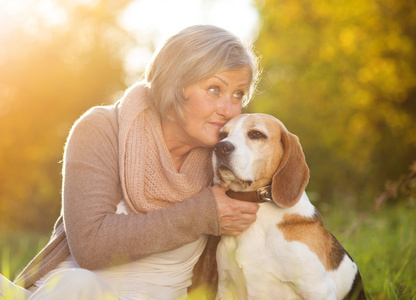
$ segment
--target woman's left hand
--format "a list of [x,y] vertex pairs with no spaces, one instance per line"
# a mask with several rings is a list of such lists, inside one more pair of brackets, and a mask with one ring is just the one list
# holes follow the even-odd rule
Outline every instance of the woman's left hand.
[[226,195],[226,188],[223,187],[217,184],[216,184],[211,187],[215,196],[221,221],[221,234],[224,234],[236,236],[240,235],[243,231],[247,230],[250,226],[256,219],[256,214],[259,208],[259,204],[257,203],[242,201],[231,198]]

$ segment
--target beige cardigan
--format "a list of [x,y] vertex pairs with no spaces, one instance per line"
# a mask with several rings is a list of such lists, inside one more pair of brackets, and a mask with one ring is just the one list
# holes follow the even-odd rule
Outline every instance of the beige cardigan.
[[27,288],[65,259],[70,253],[82,268],[93,270],[140,259],[152,254],[171,250],[196,240],[202,234],[211,235],[206,249],[194,270],[193,288],[205,282],[215,288],[217,279],[215,257],[215,250],[220,234],[220,221],[217,207],[211,188],[207,187],[195,196],[169,208],[145,214],[133,214],[125,215],[115,214],[116,207],[122,197],[119,175],[118,152],[118,104],[92,108],[76,122],[69,136],[65,149],[63,164],[63,212],[56,222],[54,231],[48,244],[29,264],[16,279],[16,283]]

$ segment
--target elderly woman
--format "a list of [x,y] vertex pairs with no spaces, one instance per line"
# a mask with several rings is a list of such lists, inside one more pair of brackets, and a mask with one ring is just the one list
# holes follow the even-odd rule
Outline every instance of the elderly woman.
[[153,58],[147,70],[145,81],[128,89],[123,98],[114,105],[92,108],[75,123],[66,144],[63,167],[63,213],[56,223],[54,232],[49,243],[18,277],[16,282],[34,293],[23,292],[32,299],[105,299],[177,299],[186,295],[191,285],[212,284],[214,289],[216,277],[215,258],[211,255],[220,234],[238,235],[255,221],[258,205],[229,198],[222,187],[212,184],[211,149],[219,140],[218,131],[227,121],[241,112],[242,107],[248,103],[254,90],[258,72],[256,58],[235,36],[218,27],[200,25],[186,28],[168,40]]

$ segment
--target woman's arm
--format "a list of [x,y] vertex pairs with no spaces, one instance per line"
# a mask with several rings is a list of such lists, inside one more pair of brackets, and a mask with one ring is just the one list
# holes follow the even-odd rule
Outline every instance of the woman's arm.
[[154,253],[168,251],[195,240],[202,234],[208,234],[219,235],[221,230],[219,216],[214,196],[211,188],[206,188],[194,197],[186,200],[169,208],[145,214],[135,214],[123,215],[115,214],[117,205],[122,198],[118,169],[118,135],[117,112],[114,107],[100,107],[91,109],[76,123],[69,136],[65,151],[63,170],[63,208],[65,228],[71,253],[80,266],[89,269],[97,269],[132,260],[136,260]]

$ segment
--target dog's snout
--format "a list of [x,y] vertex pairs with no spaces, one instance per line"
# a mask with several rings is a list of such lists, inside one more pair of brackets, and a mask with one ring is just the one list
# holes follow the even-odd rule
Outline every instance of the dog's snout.
[[219,157],[222,157],[227,155],[232,152],[235,148],[233,144],[229,142],[225,141],[221,141],[215,145],[214,150],[215,154]]

